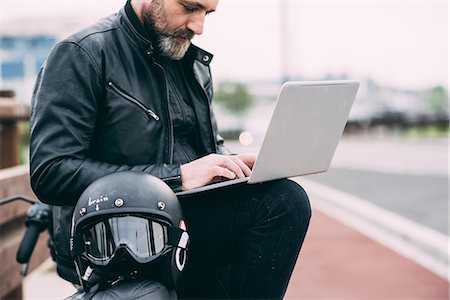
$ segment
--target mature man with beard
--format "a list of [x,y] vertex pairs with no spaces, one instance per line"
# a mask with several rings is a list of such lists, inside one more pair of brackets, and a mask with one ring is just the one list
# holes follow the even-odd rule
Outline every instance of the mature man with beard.
[[[256,154],[231,155],[226,149],[219,135],[211,106],[212,86],[209,67],[212,55],[189,42],[194,36],[202,34],[205,17],[216,9],[219,0],[131,0],[116,14],[58,43],[51,52],[38,77],[33,96],[31,122],[30,170],[32,187],[42,201],[53,205],[54,234],[54,248],[57,254],[59,275],[68,280],[75,281],[74,270],[63,266],[68,255],[70,218],[77,199],[86,187],[95,180],[111,173],[127,170],[151,174],[165,181],[174,191],[189,190],[218,180],[238,178],[250,175]],[[311,212],[307,195],[301,187],[289,180],[280,180],[258,185],[244,185],[200,194],[179,199],[182,206],[191,240],[187,265],[178,294],[180,298],[282,298],[285,292],[307,230]]]

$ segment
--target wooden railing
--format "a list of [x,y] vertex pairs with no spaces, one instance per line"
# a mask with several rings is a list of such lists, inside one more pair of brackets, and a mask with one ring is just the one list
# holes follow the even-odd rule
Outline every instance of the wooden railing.
[[[22,195],[32,198],[36,198],[31,189],[29,178],[29,169],[28,165],[19,165],[19,123],[28,119],[29,113],[29,106],[17,103],[13,100],[9,98],[0,98],[0,200],[15,195]],[[24,220],[30,204],[20,201],[17,201],[0,206],[0,299],[22,299],[22,278],[20,274],[21,265],[16,262],[16,253],[24,233],[25,229]],[[49,257],[49,251],[47,246],[48,234],[45,233],[40,236],[32,256],[28,270],[29,273]],[[1,96],[6,94],[0,93]]]

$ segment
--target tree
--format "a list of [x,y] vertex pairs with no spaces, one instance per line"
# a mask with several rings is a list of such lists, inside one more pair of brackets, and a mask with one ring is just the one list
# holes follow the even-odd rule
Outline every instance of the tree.
[[425,92],[424,99],[427,106],[431,111],[433,113],[437,115],[446,115],[448,112],[449,105],[448,98],[448,94],[445,88],[441,86],[437,86]]
[[230,82],[220,82],[216,90],[214,99],[217,104],[222,106],[230,112],[237,115],[243,115],[253,104],[254,100],[248,89],[244,84],[236,82]]

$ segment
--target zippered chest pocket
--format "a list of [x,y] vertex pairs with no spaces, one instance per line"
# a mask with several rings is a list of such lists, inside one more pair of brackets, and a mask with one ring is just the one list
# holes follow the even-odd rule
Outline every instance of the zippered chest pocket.
[[159,122],[160,118],[153,110],[149,108],[140,101],[135,98],[127,93],[125,91],[112,81],[110,81],[112,80],[108,81],[108,85],[115,93],[119,95],[126,100],[135,105],[145,112],[149,118],[153,118],[155,120]]

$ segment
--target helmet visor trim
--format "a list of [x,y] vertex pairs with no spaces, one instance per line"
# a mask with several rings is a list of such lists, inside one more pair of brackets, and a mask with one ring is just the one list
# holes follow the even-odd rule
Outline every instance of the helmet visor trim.
[[125,247],[128,251],[137,261],[142,262],[151,260],[163,252],[167,241],[167,227],[162,224],[143,217],[135,216],[116,216],[102,221],[84,230],[82,235],[84,244],[84,251],[88,257],[94,259],[98,263],[107,264],[119,247]]

